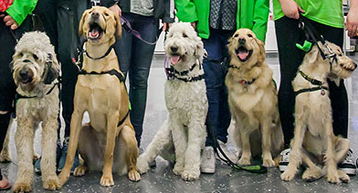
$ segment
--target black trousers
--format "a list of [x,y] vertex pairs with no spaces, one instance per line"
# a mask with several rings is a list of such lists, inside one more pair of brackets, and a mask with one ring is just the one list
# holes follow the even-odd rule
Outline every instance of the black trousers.
[[[278,45],[281,80],[278,97],[278,103],[284,136],[285,146],[288,147],[293,136],[294,130],[294,116],[295,96],[293,91],[292,82],[297,72],[299,65],[302,63],[305,53],[294,45],[298,43],[302,44],[306,38],[303,31],[298,28],[298,20],[292,19],[287,17],[283,17],[275,21],[276,36]],[[333,127],[335,135],[341,135],[347,139],[348,127],[348,103],[347,92],[343,80],[341,81],[339,86],[328,80],[330,97],[333,114]],[[342,48],[343,44],[343,36],[344,30],[341,28],[336,28],[321,24],[310,20],[316,30],[325,37],[326,40],[336,44]]]

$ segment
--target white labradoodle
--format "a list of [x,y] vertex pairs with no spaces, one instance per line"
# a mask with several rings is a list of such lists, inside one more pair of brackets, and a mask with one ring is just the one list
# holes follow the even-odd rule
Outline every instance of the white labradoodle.
[[43,189],[55,190],[59,188],[56,172],[56,147],[58,123],[57,119],[59,111],[59,90],[57,78],[60,70],[60,66],[56,58],[56,54],[48,36],[44,33],[38,32],[30,32],[24,34],[15,48],[15,53],[13,56],[13,77],[17,88],[18,98],[16,106],[17,122],[17,130],[15,136],[15,142],[17,151],[18,163],[18,172],[17,179],[13,188],[13,192],[30,192],[33,179],[33,141],[36,128],[42,123],[42,158],[41,165],[43,185]]
[[205,123],[208,107],[205,82],[203,78],[202,60],[204,54],[203,43],[189,23],[176,23],[170,28],[165,45],[165,51],[171,63],[171,67],[169,71],[169,79],[165,84],[165,95],[166,105],[169,112],[169,116],[144,153],[139,156],[137,163],[137,168],[141,173],[145,173],[149,168],[149,163],[153,161],[158,155],[168,154],[167,150],[174,146],[175,152],[175,165],[173,171],[176,175],[181,175],[182,179],[187,180],[195,180],[199,178],[200,174],[200,153],[204,145],[206,137],[206,130]]
[[[281,180],[289,181],[293,179],[298,170],[298,168],[302,162],[308,167],[302,176],[303,180],[312,181],[320,178],[326,175],[328,182],[334,183],[347,182],[351,179],[342,171],[337,169],[337,164],[344,159],[349,148],[349,140],[345,139],[340,136],[335,136],[333,132],[332,121],[332,112],[328,89],[327,76],[338,84],[340,80],[349,77],[356,67],[352,60],[345,56],[337,45],[328,42],[329,46],[337,57],[323,60],[316,44],[309,53],[307,53],[292,84],[296,95],[295,112],[295,125],[294,138],[290,145],[292,149],[290,154],[288,167],[281,176]],[[320,46],[325,53],[329,53],[327,48],[320,44]],[[319,167],[323,164],[323,168]]]

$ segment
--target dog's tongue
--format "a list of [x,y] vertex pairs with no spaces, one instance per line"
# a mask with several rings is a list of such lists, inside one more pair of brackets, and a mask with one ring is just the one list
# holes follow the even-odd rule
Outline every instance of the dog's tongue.
[[99,36],[99,32],[98,29],[95,28],[90,31],[90,36],[93,38],[97,38]]
[[249,52],[247,51],[239,51],[238,56],[241,60],[245,60],[249,54]]
[[175,65],[176,64],[177,64],[180,59],[180,56],[171,56],[171,64]]

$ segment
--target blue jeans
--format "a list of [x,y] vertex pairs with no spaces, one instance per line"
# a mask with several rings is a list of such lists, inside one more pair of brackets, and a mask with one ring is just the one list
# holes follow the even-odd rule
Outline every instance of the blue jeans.
[[[227,142],[227,130],[230,124],[231,118],[229,109],[228,102],[227,90],[225,84],[225,77],[227,73],[227,63],[223,61],[225,58],[228,59],[228,51],[226,45],[228,44],[228,40],[232,35],[235,31],[218,30],[210,29],[210,35],[209,39],[203,39],[204,47],[208,53],[208,57],[204,59],[203,66],[205,74],[205,79],[207,90],[207,94],[209,106],[208,117],[209,115],[209,122],[214,134],[221,141],[225,143]],[[208,136],[206,140],[206,146],[213,146],[214,144],[211,136]]]
[[[124,28],[122,31],[122,38],[116,43],[115,48],[119,61],[121,71],[122,71],[126,77],[128,72],[129,76],[129,96],[132,108],[130,116],[136,135],[138,146],[140,146],[141,137],[143,129],[143,123],[146,106],[147,92],[147,82],[150,70],[155,45],[148,45],[127,32]],[[150,42],[154,42],[156,39],[157,32],[159,28],[158,24],[159,24],[158,20],[153,17],[149,17],[128,13],[123,13],[123,17],[129,20],[133,29],[138,31],[143,39]]]

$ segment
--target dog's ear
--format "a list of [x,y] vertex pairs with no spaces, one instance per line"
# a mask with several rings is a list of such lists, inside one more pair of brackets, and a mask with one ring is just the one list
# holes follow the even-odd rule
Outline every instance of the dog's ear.
[[116,14],[114,14],[115,19],[116,23],[116,34],[118,38],[121,38],[122,34],[122,28],[119,16]]
[[57,59],[55,54],[53,54],[49,53],[46,60],[45,69],[45,73],[43,78],[44,78],[43,82],[46,84],[50,84],[57,78],[58,78],[60,71],[60,66]]
[[307,53],[305,57],[307,58],[308,63],[310,63],[311,64],[316,62],[319,56],[319,50],[316,44],[311,50],[311,51]]
[[86,10],[83,14],[80,20],[79,25],[79,30],[78,28],[79,32],[78,32],[80,36],[82,36],[84,32],[83,30],[83,26],[85,21],[85,19],[87,16],[90,10]]
[[256,38],[255,40],[257,43],[259,47],[259,49],[260,51],[258,60],[260,64],[261,63],[264,62],[266,57],[265,47],[265,43],[262,41]]
[[204,48],[204,47],[203,43],[199,37],[197,37],[197,45],[196,43],[195,53],[194,53],[196,57],[199,61],[200,65],[201,64],[205,53]]

